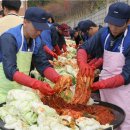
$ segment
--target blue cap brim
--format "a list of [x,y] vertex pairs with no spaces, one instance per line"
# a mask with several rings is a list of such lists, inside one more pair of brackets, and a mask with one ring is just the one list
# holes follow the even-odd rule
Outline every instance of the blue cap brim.
[[126,23],[127,19],[121,19],[117,18],[107,15],[104,20],[104,22],[109,23],[113,25],[121,27],[122,26]]
[[31,21],[36,30],[40,30],[40,31],[44,30],[48,30],[49,29],[49,25],[46,23],[40,23]]

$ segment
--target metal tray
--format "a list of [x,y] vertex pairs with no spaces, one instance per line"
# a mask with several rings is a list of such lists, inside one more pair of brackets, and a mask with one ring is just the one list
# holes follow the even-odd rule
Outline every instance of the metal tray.
[[[123,109],[113,104],[105,102],[99,101],[95,101],[95,104],[103,106],[105,106],[111,109],[115,116],[115,120],[109,125],[112,125],[114,129],[120,126],[124,120],[125,118],[125,113]],[[5,124],[1,119],[0,122],[0,129],[3,130],[10,130],[5,128],[4,129],[4,124]],[[110,127],[106,129],[103,130],[112,130],[112,128]],[[4,103],[2,104],[0,104],[0,108],[1,106],[2,108],[3,104],[6,104]]]

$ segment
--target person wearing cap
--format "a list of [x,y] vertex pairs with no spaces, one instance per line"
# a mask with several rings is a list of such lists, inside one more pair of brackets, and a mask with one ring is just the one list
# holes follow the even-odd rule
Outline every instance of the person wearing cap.
[[[90,39],[90,38],[96,34],[102,27],[101,25],[97,26],[94,22],[88,19],[89,20],[84,20],[81,25],[80,28],[80,29],[84,34],[85,36],[86,34],[87,38],[86,40]],[[98,68],[102,66],[102,61],[103,63],[102,58],[97,57],[99,58],[95,57],[91,57],[91,55],[88,56],[91,58],[88,58],[88,59],[89,64],[93,65],[91,64],[96,64],[96,65]]]
[[[83,20],[85,21],[80,21],[78,24],[78,26],[79,30],[83,33],[85,38],[84,41],[88,40],[89,39],[99,31],[102,27],[101,25],[97,26],[93,21],[89,20]],[[91,57],[89,54],[88,58],[89,56],[88,61],[88,63],[92,65],[92,64],[96,64],[97,67],[101,67],[102,63],[102,62],[101,58],[97,57],[99,58],[95,57]]]
[[58,59],[58,55],[53,51],[54,48],[52,44],[51,31],[51,29],[47,29],[49,30],[43,30],[41,34],[41,38],[44,44],[43,43],[43,48],[45,51],[49,60],[53,60],[53,58]]
[[88,20],[83,21],[83,23],[82,23],[80,28],[83,33],[88,36],[88,38],[92,37],[92,36],[102,28],[102,27],[100,24],[99,26],[97,25],[92,21],[88,19]]
[[67,48],[66,42],[64,37],[66,36],[67,38],[69,35],[69,30],[70,28],[67,24],[63,23],[62,24],[58,25],[60,24],[56,24],[52,26],[51,27],[51,32],[52,44],[54,48],[56,53],[57,53],[59,56],[62,52],[63,49],[63,52],[68,52],[67,51],[67,50],[66,46]]
[[83,38],[83,42],[84,41],[88,40],[88,36],[82,32],[83,27],[84,28],[83,24],[85,20],[82,20],[81,22],[80,20],[75,30],[77,30],[79,34],[79,36]]
[[[47,54],[47,56],[49,60],[53,60],[53,58],[54,58],[58,59],[58,55],[57,54],[53,52],[53,48],[54,48],[52,44],[51,31],[51,29],[49,28],[48,30],[43,30],[40,36],[41,36],[41,38],[44,44],[43,43],[43,47],[45,51]],[[54,22],[53,16],[49,13],[47,17],[47,20],[48,26],[51,27]]]
[[23,19],[22,18],[18,16],[18,13],[20,9],[21,3],[21,1],[19,0],[15,1],[17,0],[2,0],[2,5],[4,17],[0,19],[0,34],[1,34],[7,30],[22,23],[23,23]]
[[[84,20],[80,26],[80,29],[83,33],[86,38],[86,40],[88,40],[98,32],[102,27],[101,25],[98,26],[97,24],[92,21],[88,19],[89,20]],[[98,56],[93,57],[90,55],[88,55],[88,64],[95,67],[96,65],[97,70],[94,72],[97,72],[97,74],[94,80],[94,82],[98,81],[99,79],[99,74],[102,68],[103,60],[103,58],[101,57],[96,57]],[[98,89],[97,91],[93,92],[91,96],[93,98],[97,100],[100,100],[100,96],[99,91]]]
[[103,57],[103,68],[100,75],[100,80],[96,82],[94,82],[91,86],[92,90],[100,90],[100,92],[101,100],[107,102],[114,104],[120,107],[125,111],[126,115],[126,117],[123,123],[119,128],[119,130],[129,130],[130,128],[130,109],[129,105],[130,101],[130,52],[130,26],[128,25],[129,13],[129,5],[122,2],[117,2],[111,5],[110,5],[108,13],[106,17],[105,18],[105,22],[108,23],[108,27],[105,27],[101,29],[91,38],[87,41],[81,46],[80,47],[77,53],[77,59],[80,71],[81,71],[82,75],[90,76],[93,75],[93,72],[96,67],[96,66],[87,64],[88,55],[94,56]]
[[[63,82],[60,84],[66,84],[67,77],[59,75],[52,67],[52,66],[49,62],[43,49],[43,46],[42,41],[40,35],[43,30],[49,28],[47,22],[46,18],[47,14],[43,9],[36,7],[31,7],[26,10],[24,19],[23,24],[21,24],[15,27],[10,29],[4,33],[0,36],[0,54],[2,58],[0,60],[0,93],[4,99],[0,99],[0,103],[5,102],[6,96],[9,90],[16,88],[21,88],[21,84],[22,85],[29,87],[33,89],[38,89],[42,94],[47,95],[51,95],[55,93],[48,83],[43,82],[30,77],[29,74],[31,62],[33,63],[39,73],[43,76],[44,76],[50,80],[55,83],[58,83]],[[60,81],[63,79],[65,81]]]
[[55,21],[53,15],[50,13],[48,13],[47,21],[50,27]]
[[[58,59],[58,54],[59,56],[62,52],[61,53],[62,45],[60,48],[58,44],[60,41],[61,43],[59,44],[64,43],[65,43],[65,47],[64,45],[63,47],[66,52],[66,44],[64,36],[60,34],[58,27],[61,26],[57,23],[55,23],[51,25],[49,30],[45,30],[41,33],[41,37],[43,41],[45,43],[44,47],[43,45],[44,50],[49,54],[47,55],[50,60],[53,60],[53,57],[57,59]],[[52,51],[53,49],[53,53]]]
[[72,29],[74,30],[70,30],[70,35],[72,40],[74,40],[76,44],[75,48],[77,49],[79,45],[81,45],[83,42],[83,37],[80,35],[78,30]]

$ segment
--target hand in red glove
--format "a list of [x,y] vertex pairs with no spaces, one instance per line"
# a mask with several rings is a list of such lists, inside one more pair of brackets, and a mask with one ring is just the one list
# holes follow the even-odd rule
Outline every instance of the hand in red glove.
[[37,80],[38,81],[34,83],[32,88],[34,89],[38,89],[42,94],[46,95],[50,95],[54,94],[54,90],[51,88],[49,84],[41,81]]
[[67,52],[67,47],[66,49],[67,45],[65,44],[64,43],[62,47],[64,52]]
[[95,67],[94,69],[94,67],[89,65],[87,62],[88,56],[85,50],[83,49],[79,49],[77,53],[77,60],[79,68],[80,71],[82,76],[86,75],[87,76],[93,76],[94,72]]
[[91,65],[95,64],[95,62],[99,59],[95,58],[91,60],[90,60],[88,64],[91,66]]
[[52,56],[58,60],[58,55],[57,54],[53,52]]
[[103,58],[98,58],[97,61],[94,61],[96,62],[91,65],[94,66],[96,69],[102,66],[103,64]]
[[42,94],[47,95],[51,95],[55,93],[53,89],[51,88],[49,84],[46,83],[35,79],[30,77],[30,76],[25,75],[25,74],[18,71],[16,71],[13,77],[13,80],[20,84],[34,89],[38,89]]
[[43,73],[44,76],[48,79],[54,83],[58,82],[57,81],[60,77],[60,75],[51,67],[49,67],[45,69]]
[[55,53],[51,50],[45,45],[43,48],[44,48],[45,52],[49,54],[58,60],[58,57],[56,53]]
[[[79,49],[77,52],[77,61],[78,65],[80,65],[81,62],[87,63],[88,56],[87,55],[86,51],[83,49]],[[81,66],[79,66],[79,67],[80,67]]]
[[84,76],[84,75],[92,77],[94,74],[94,70],[95,70],[94,66],[90,66],[89,64],[82,62],[81,62],[79,66],[80,66],[79,70],[80,70],[82,76]]
[[61,55],[62,53],[58,45],[57,45],[55,46],[54,47],[55,51],[57,55]]
[[91,85],[92,90],[97,90],[107,88],[114,88],[119,87],[123,85],[124,85],[124,79],[122,75],[116,75],[116,76],[103,80],[93,83],[92,87]]

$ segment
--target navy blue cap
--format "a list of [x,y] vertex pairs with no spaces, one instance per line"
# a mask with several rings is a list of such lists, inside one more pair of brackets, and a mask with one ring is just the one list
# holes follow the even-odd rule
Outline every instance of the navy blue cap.
[[118,26],[123,26],[130,17],[129,14],[129,12],[130,8],[129,10],[130,6],[129,5],[122,2],[119,2],[115,3],[111,5],[110,4],[109,10],[107,16],[106,16],[104,21],[107,23],[108,23]]
[[38,30],[42,30],[40,31],[44,30],[49,29],[49,27],[47,23],[47,21],[48,13],[44,10],[40,8],[36,7],[30,7],[26,10],[24,18],[32,22],[33,26]]
[[85,33],[87,31],[91,28],[89,27],[96,27],[97,26],[93,21],[89,20],[84,20],[86,21],[83,21],[80,27],[81,31]]
[[81,30],[81,27],[84,21],[80,21],[77,26],[77,30]]

